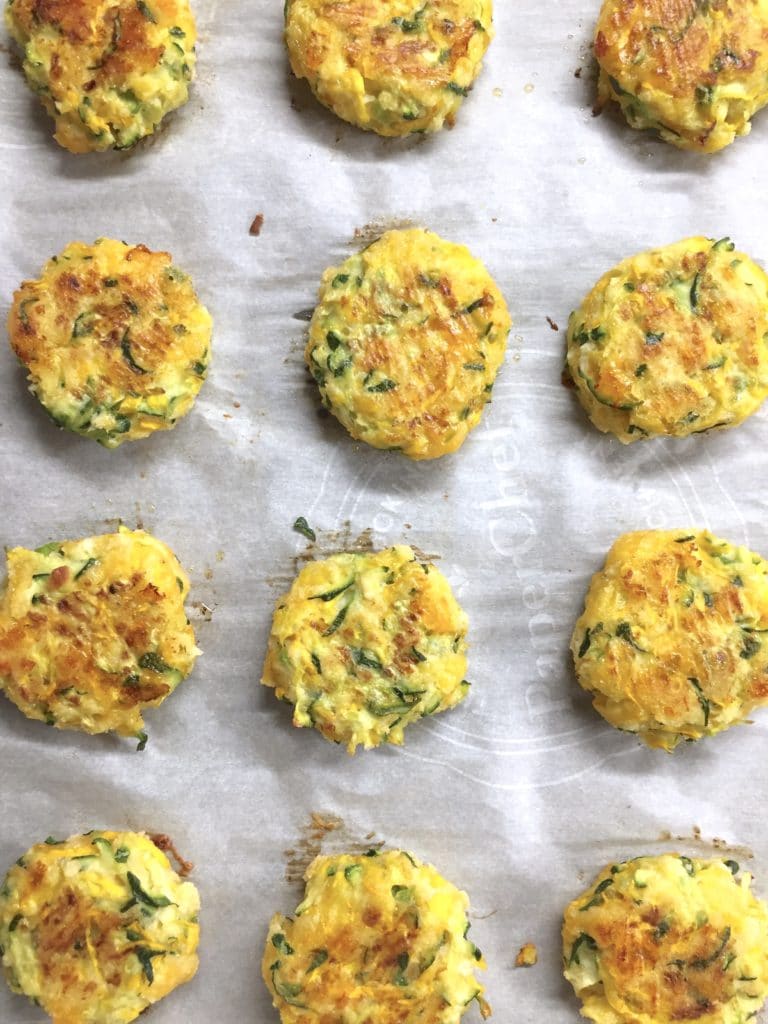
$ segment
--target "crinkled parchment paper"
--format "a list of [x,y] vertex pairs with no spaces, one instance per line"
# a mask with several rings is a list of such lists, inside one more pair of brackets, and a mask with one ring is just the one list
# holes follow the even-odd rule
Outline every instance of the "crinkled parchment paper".
[[[700,525],[768,554],[763,472],[768,416],[763,412],[732,432],[624,447],[592,429],[560,379],[567,315],[601,273],[627,254],[692,234],[727,235],[755,257],[768,257],[765,181],[768,112],[758,115],[752,136],[709,159],[677,151],[629,129],[611,112],[593,119],[594,80],[589,46],[598,3],[497,0],[497,37],[454,131],[403,142],[384,141],[337,122],[289,75],[282,43],[282,3],[198,0],[200,70],[191,101],[156,139],[132,153],[72,157],[50,141],[51,128],[6,52],[0,53],[0,317],[5,318],[13,289],[70,240],[108,235],[168,250],[192,275],[215,320],[214,367],[195,408],[176,430],[113,452],[54,428],[31,397],[10,350],[0,351],[0,538],[27,547],[140,523],[172,546],[192,575],[192,615],[205,656],[171,700],[147,717],[150,745],[139,755],[130,741],[47,730],[0,699],[0,870],[43,837],[108,826],[168,833],[195,867],[203,902],[199,976],[151,1011],[155,1024],[261,1024],[277,1020],[258,970],[268,918],[297,904],[296,865],[313,852],[373,840],[413,850],[471,894],[474,938],[488,958],[487,994],[500,1022],[574,1022],[578,1006],[560,975],[559,927],[562,908],[608,860],[669,848],[707,852],[714,837],[753,851],[758,891],[768,896],[768,828],[762,808],[768,718],[666,756],[603,724],[572,678],[567,643],[588,582],[617,533],[636,528]],[[302,362],[304,322],[294,314],[312,307],[321,273],[385,225],[418,222],[467,245],[488,264],[507,297],[515,320],[506,363],[483,422],[456,456],[418,464],[355,444],[321,409]],[[290,527],[303,514],[319,533],[314,555],[353,545],[408,542],[438,557],[471,619],[470,692],[464,706],[411,728],[406,746],[349,756],[311,732],[292,729],[289,710],[258,684],[271,610],[307,552],[307,541]],[[8,1024],[42,1022],[42,1013],[1,987],[0,1020]],[[541,948],[538,967],[516,971],[513,960],[525,940]],[[339,827],[309,827],[313,811]],[[257,213],[265,218],[258,238],[247,231]]]

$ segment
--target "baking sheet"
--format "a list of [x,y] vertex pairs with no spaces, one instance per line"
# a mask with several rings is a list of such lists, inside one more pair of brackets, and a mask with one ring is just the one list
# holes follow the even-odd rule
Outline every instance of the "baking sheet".
[[[135,153],[71,157],[50,141],[50,126],[6,53],[0,54],[0,314],[4,321],[14,287],[72,239],[108,235],[168,250],[192,275],[215,320],[214,367],[193,412],[173,432],[111,452],[54,428],[30,397],[11,351],[0,352],[0,540],[29,547],[139,523],[173,546],[193,578],[192,614],[205,657],[170,701],[147,717],[150,745],[140,755],[129,741],[48,730],[0,700],[0,869],[41,838],[106,826],[167,832],[195,867],[203,902],[200,974],[153,1010],[155,1024],[276,1022],[257,968],[270,914],[294,909],[300,893],[285,871],[308,847],[307,824],[315,811],[344,821],[325,843],[334,849],[369,835],[414,851],[471,894],[474,938],[488,958],[487,994],[499,1020],[573,1022],[578,1006],[560,975],[559,923],[562,907],[609,860],[672,847],[708,851],[714,836],[753,852],[759,891],[768,897],[768,825],[756,802],[765,782],[768,717],[671,756],[645,749],[599,720],[571,676],[567,647],[588,580],[616,535],[632,528],[699,525],[768,553],[762,474],[766,412],[728,433],[625,447],[593,430],[560,380],[564,340],[545,318],[564,328],[570,310],[602,272],[627,254],[691,234],[730,235],[750,254],[768,256],[764,187],[768,114],[759,115],[752,135],[711,159],[681,153],[626,128],[616,116],[591,117],[594,85],[587,51],[598,4],[497,2],[497,39],[454,131],[403,142],[382,141],[338,122],[289,77],[281,39],[281,3],[198,0],[200,71],[191,102],[155,140]],[[303,324],[293,314],[312,306],[321,271],[356,249],[355,232],[401,219],[421,223],[469,247],[489,265],[508,299],[515,320],[508,359],[482,424],[453,458],[417,464],[355,444],[320,408],[302,364]],[[318,555],[352,544],[409,542],[439,558],[471,620],[471,696],[459,709],[409,729],[406,747],[348,756],[312,732],[292,729],[289,710],[257,684],[272,608],[308,546],[290,527],[301,514],[318,530]],[[12,1024],[43,1021],[40,1011],[0,987],[0,1020]],[[541,961],[533,970],[512,969],[522,942],[537,942]],[[247,234],[256,213],[265,215],[260,238]]]

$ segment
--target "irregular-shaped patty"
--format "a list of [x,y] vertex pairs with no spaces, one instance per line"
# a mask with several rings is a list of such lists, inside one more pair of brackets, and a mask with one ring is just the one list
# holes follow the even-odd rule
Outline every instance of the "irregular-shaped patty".
[[468,938],[468,898],[429,865],[402,851],[371,852],[366,855],[318,856],[307,870],[305,898],[290,918],[279,914],[272,917],[261,970],[283,1024],[315,1024],[319,1021],[352,1024],[457,1024],[469,1005],[477,1000],[484,1018],[491,1014],[474,971],[485,966],[481,953]]
[[287,0],[285,34],[292,70],[297,77],[306,78],[317,99],[344,120],[384,136],[403,136],[415,132],[431,132],[453,124],[457,113],[481,69],[483,56],[493,37],[491,0],[353,0],[341,4],[332,0]]
[[511,321],[505,301],[486,268],[465,247],[448,242],[423,229],[391,230],[363,251],[324,273],[305,354],[306,362],[321,391],[323,402],[355,438],[380,449],[397,449],[414,459],[432,459],[457,450],[479,421],[504,357]]
[[643,856],[604,868],[592,886],[566,908],[563,929],[565,975],[583,1004],[582,1015],[599,1024],[672,1024],[686,1020],[707,1024],[743,1024],[754,1017],[768,994],[768,907],[750,893],[751,876],[732,861],[694,859],[673,853],[660,856]]
[[189,673],[199,652],[183,605],[189,591],[189,580],[173,552],[162,542],[142,531],[130,531],[121,527],[120,532],[76,541],[53,542],[33,551],[15,547],[7,552],[8,578],[0,596],[0,687],[26,716],[65,729],[76,729],[91,733],[113,732],[136,736],[144,743],[142,709],[160,705]]
[[192,883],[180,879],[161,850],[143,833],[95,831],[60,841],[52,838],[30,848],[10,870],[0,891],[0,947],[5,975],[12,990],[27,996],[49,1014],[55,1024],[126,1024],[196,974],[197,964],[199,894]]
[[656,130],[662,139],[680,148],[714,153],[751,130],[751,116],[768,102],[768,0],[632,0],[605,0],[598,20],[594,50],[600,66],[599,100],[616,100],[632,128]]
[[298,727],[314,727],[329,741],[345,744],[352,754],[359,744],[368,749],[386,742],[402,744],[404,728],[412,721],[453,707],[466,697],[470,684],[465,680],[467,620],[444,576],[431,564],[420,562],[408,546],[398,546],[373,554],[342,553],[304,566],[287,594],[277,602],[261,682],[275,689],[277,697],[294,704],[293,724]]
[[5,16],[8,29],[24,51],[24,72],[30,87],[56,123],[55,140],[72,153],[129,148],[155,131],[166,114],[187,102],[189,85],[195,66],[196,23],[186,0],[8,0]]
[[567,367],[580,400],[593,424],[627,443],[655,435],[683,436],[737,425],[758,409],[768,393],[768,275],[726,238],[716,241],[696,236],[628,258],[603,275],[570,318],[567,339]]
[[647,745],[671,750],[682,740],[697,740],[744,721],[755,708],[768,702],[768,585],[768,563],[758,555],[701,530],[653,530],[624,534],[612,546],[603,569],[593,577],[582,616],[576,624],[571,644],[578,681],[592,696],[595,708],[608,722],[620,729],[638,734]]
[[8,320],[11,347],[29,372],[30,389],[58,425],[94,439],[109,448],[173,427],[191,408],[205,378],[210,357],[212,322],[207,309],[199,302],[189,277],[173,265],[170,254],[101,238],[92,245],[74,242],[45,265],[38,280],[24,282],[15,294]]

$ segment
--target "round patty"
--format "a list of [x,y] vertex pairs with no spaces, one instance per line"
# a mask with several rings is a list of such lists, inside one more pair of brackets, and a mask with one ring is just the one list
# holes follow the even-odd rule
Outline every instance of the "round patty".
[[476,999],[484,1018],[491,1013],[473,971],[486,967],[481,954],[468,937],[468,896],[412,855],[402,851],[370,852],[366,855],[319,856],[307,869],[305,898],[291,918],[278,914],[271,919],[262,966],[263,976],[283,1024],[312,1024],[319,1021],[352,1024],[365,1021],[374,1024],[456,1024]]
[[178,986],[191,979],[197,970],[199,896],[194,885],[179,878],[164,854],[146,835],[132,832],[94,831],[59,841],[51,837],[27,851],[8,872],[0,893],[0,945],[4,972],[12,991],[28,996],[59,1024],[127,1024]]
[[716,241],[695,237],[630,257],[603,275],[570,318],[567,339],[567,369],[580,400],[593,424],[627,444],[656,434],[680,437],[712,429],[736,426],[758,409],[768,393],[768,275],[726,238]]
[[582,1015],[599,1024],[674,1024],[685,1020],[705,1024],[741,1024],[756,1015],[768,993],[768,907],[750,893],[751,876],[733,861],[699,860],[672,853],[659,856],[645,856],[605,867],[591,887],[566,908],[562,941],[566,976],[583,1004]]
[[414,459],[432,459],[457,450],[479,421],[504,357],[511,321],[505,301],[485,267],[463,246],[450,243],[423,229],[389,231],[365,250],[324,274],[304,357],[320,389],[323,402],[355,438],[381,449],[397,449]]
[[736,136],[749,133],[751,116],[768,102],[768,0],[632,0],[605,0],[598,22],[594,50],[600,66],[599,95],[602,102],[609,99],[618,102],[629,124],[636,129],[654,129],[662,139],[682,149],[713,153],[731,143]]
[[373,554],[341,554],[305,565],[288,593],[277,602],[261,682],[275,689],[277,697],[294,704],[293,725],[316,728],[327,740],[345,744],[352,754],[359,744],[368,749],[387,742],[401,745],[406,724],[454,706],[466,697],[466,616],[454,598],[448,580],[432,565],[418,561],[409,546],[398,546]]
[[7,322],[11,347],[29,372],[30,389],[58,425],[92,438],[109,449],[171,427],[190,410],[206,376],[210,355],[212,323],[207,310],[200,304],[188,276],[173,265],[170,254],[102,238],[90,246],[76,241],[45,265],[38,280],[24,282],[16,292]]
[[8,0],[5,16],[8,29],[24,51],[24,72],[30,87],[56,123],[55,139],[70,152],[79,153],[110,149],[127,149],[154,132],[165,115],[186,102],[195,64],[196,23],[186,0]]
[[72,541],[50,543],[34,551],[16,548],[7,551],[8,577],[0,596],[0,687],[26,716],[65,729],[77,729],[89,733],[115,732],[125,736],[137,736],[144,745],[142,709],[160,705],[189,673],[199,652],[184,607],[190,582],[171,549],[144,531],[130,531],[121,527],[119,533]]
[[583,613],[575,627],[571,644],[579,684],[592,695],[595,708],[613,726],[637,734],[649,746],[672,750],[682,739],[691,741],[716,733],[745,720],[754,709],[768,702],[768,587],[768,562],[746,548],[730,544],[703,530],[649,530],[620,536],[608,554],[604,568],[592,578]]
[[493,36],[491,0],[356,0],[342,4],[331,0],[287,0],[285,36],[293,73],[307,80],[317,99],[344,120],[386,136],[403,136],[415,132],[431,132],[454,123],[455,116],[481,69],[483,56]]

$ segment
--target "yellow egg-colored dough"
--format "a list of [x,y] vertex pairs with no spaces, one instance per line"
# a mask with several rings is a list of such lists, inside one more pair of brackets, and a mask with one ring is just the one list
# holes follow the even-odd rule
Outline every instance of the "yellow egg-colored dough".
[[599,94],[601,101],[612,100],[618,102],[629,124],[636,129],[654,129],[662,139],[682,149],[714,153],[751,130],[750,118],[768,102],[768,0],[605,0],[597,24],[594,51],[600,65]]
[[579,684],[592,695],[595,708],[613,726],[637,734],[649,746],[671,750],[682,740],[694,741],[744,721],[752,711],[768,702],[768,565],[758,554],[715,537],[706,531],[681,529],[677,531],[652,530],[625,534],[612,546],[603,569],[593,577],[584,610],[575,627],[571,644]]
[[14,547],[7,552],[8,578],[0,594],[0,687],[26,716],[62,728],[95,733],[110,732],[142,738],[142,709],[160,705],[191,671],[199,651],[183,605],[189,591],[189,579],[170,548],[144,531],[130,531],[121,527],[119,532],[75,541],[54,542],[34,551]]
[[511,320],[503,297],[485,267],[463,246],[451,243],[424,229],[390,230],[362,252],[325,272],[305,354],[307,364],[321,391],[323,402],[355,438],[381,449],[397,449],[414,459],[432,459],[457,450],[479,421],[504,357]]
[[287,0],[285,37],[294,75],[306,79],[318,100],[344,120],[384,136],[401,136],[416,132],[431,132],[453,124],[456,114],[481,69],[483,56],[493,37],[491,0],[330,0]]
[[750,893],[751,876],[732,861],[695,859],[672,853],[659,856],[644,856],[606,867],[591,887],[567,907],[564,918],[563,941],[565,975],[583,1004],[581,1014],[596,1024],[744,1024],[755,1017],[768,993],[768,907]]
[[24,282],[15,294],[8,320],[11,347],[29,372],[30,389],[58,425],[94,439],[109,448],[173,427],[191,408],[205,378],[209,362],[212,326],[210,315],[198,299],[187,275],[173,265],[170,254],[101,238],[92,245],[74,242],[45,265],[38,279]]
[[481,953],[468,938],[468,898],[429,865],[402,851],[371,852],[367,855],[319,856],[307,869],[305,898],[290,918],[277,914],[271,919],[262,966],[263,976],[283,1024],[456,1024],[475,999],[484,1018],[491,1014],[474,971],[485,966]]
[[0,946],[4,973],[13,991],[28,996],[52,1018],[53,1024],[126,1024],[195,975],[197,968],[199,894],[192,883],[180,879],[161,850],[143,833],[95,831],[60,841],[50,837],[21,856],[7,874],[0,895]]
[[697,236],[625,259],[602,276],[570,319],[567,340],[567,370],[592,424],[626,443],[657,435],[682,436],[737,425],[757,410],[768,394],[768,275],[726,238],[717,241]]
[[386,742],[402,744],[404,726],[420,718],[451,708],[464,699],[470,686],[465,678],[467,618],[453,596],[448,580],[432,565],[419,561],[408,546],[398,546],[373,554],[344,553],[304,566],[288,593],[277,602],[261,682],[275,689],[276,696],[294,705],[293,725],[316,728],[327,740],[345,744],[352,754],[359,744],[368,749]]
[[30,87],[56,122],[55,140],[72,153],[129,148],[155,131],[166,114],[187,102],[189,85],[195,66],[196,23],[186,0],[8,0],[5,13],[7,27],[24,52],[24,72]]

